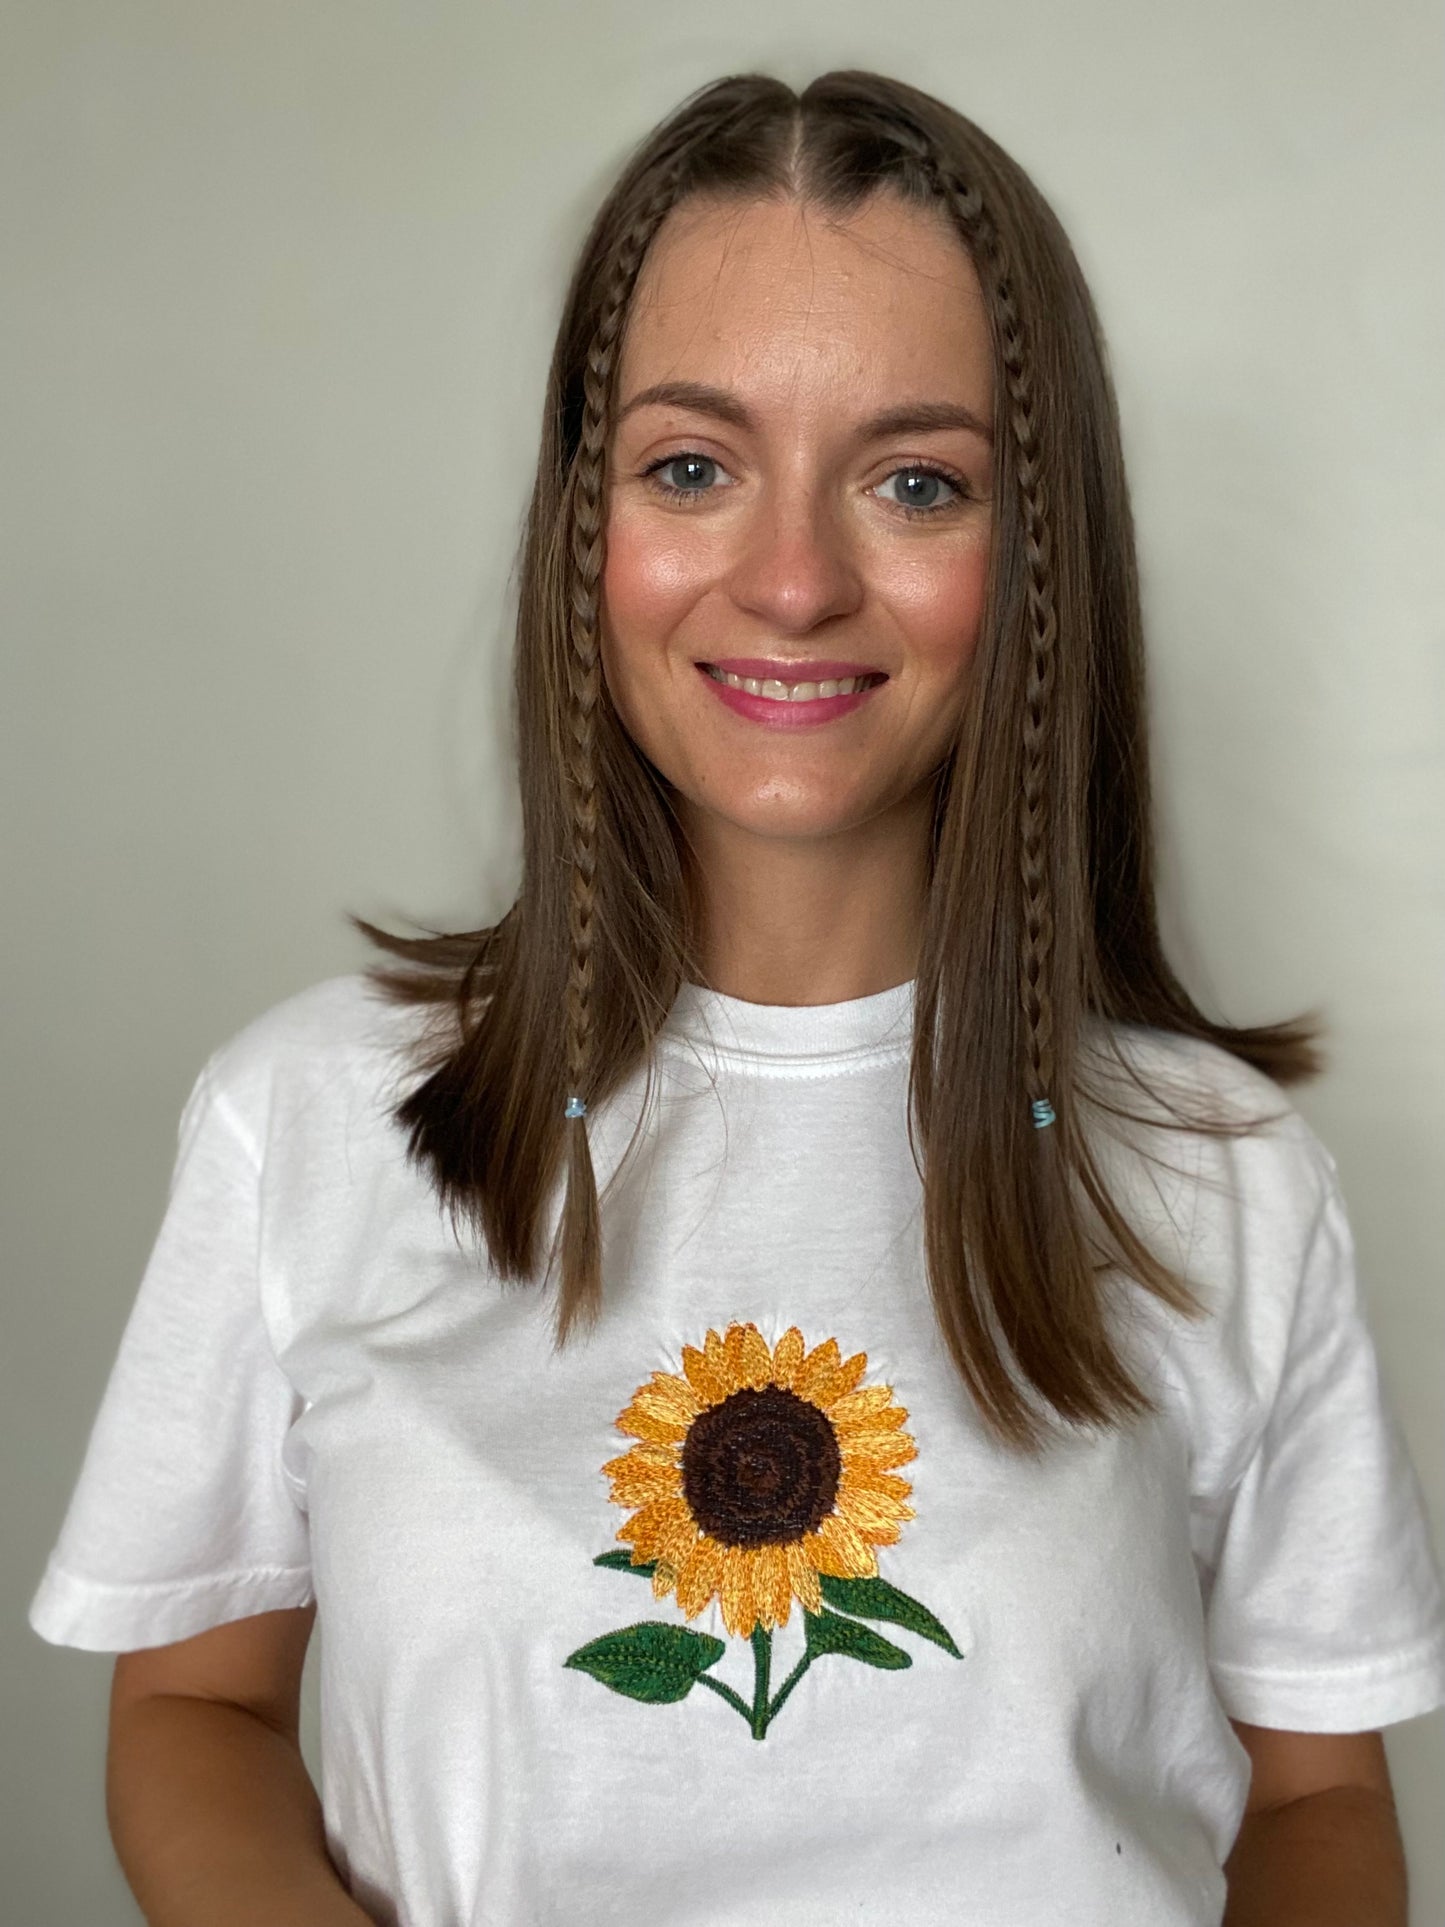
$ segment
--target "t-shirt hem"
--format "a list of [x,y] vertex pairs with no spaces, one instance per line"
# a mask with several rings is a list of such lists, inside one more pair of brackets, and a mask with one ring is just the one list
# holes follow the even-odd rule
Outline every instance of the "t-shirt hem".
[[1216,1660],[1210,1663],[1217,1695],[1229,1717],[1251,1724],[1304,1732],[1364,1732],[1422,1716],[1445,1705],[1445,1631],[1399,1653],[1327,1671],[1289,1671],[1254,1668]]
[[232,1621],[264,1612],[310,1605],[315,1598],[310,1567],[267,1566],[183,1581],[118,1585],[74,1574],[51,1562],[28,1610],[28,1624],[47,1643],[100,1652],[121,1652],[169,1644]]

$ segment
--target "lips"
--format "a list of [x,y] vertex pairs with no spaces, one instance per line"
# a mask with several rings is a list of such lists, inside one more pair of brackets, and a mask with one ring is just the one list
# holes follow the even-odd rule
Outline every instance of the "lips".
[[[770,729],[790,731],[832,724],[873,700],[887,677],[880,672],[855,668],[852,678],[837,678],[858,683],[849,693],[819,694],[800,700],[785,694],[784,682],[796,686],[813,680],[796,674],[798,666],[772,663],[761,666],[788,670],[787,677],[745,677],[721,666],[696,665],[707,689],[737,716]],[[819,681],[830,686],[832,679],[823,676]],[[745,680],[753,685],[752,690],[740,686]],[[773,693],[764,696],[763,689],[770,688]]]
[[773,680],[789,683],[868,676],[886,681],[886,674],[873,665],[832,659],[804,659],[794,660],[735,658],[699,662],[699,667],[719,669],[727,673],[758,680]]

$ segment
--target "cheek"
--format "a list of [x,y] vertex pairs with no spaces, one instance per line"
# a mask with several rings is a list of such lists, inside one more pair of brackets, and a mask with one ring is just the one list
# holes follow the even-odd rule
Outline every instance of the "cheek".
[[646,529],[625,515],[615,516],[608,524],[602,590],[604,625],[615,651],[625,660],[641,646],[657,643],[676,626],[706,584],[706,569],[696,547],[654,527]]
[[887,580],[878,584],[921,667],[943,678],[951,678],[968,665],[977,644],[987,586],[989,543],[984,535],[966,545],[910,558],[887,572]]

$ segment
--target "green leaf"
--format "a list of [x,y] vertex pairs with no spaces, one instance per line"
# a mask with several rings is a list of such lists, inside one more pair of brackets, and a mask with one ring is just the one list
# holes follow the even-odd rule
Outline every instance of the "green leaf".
[[636,1573],[639,1576],[650,1579],[656,1569],[656,1562],[646,1562],[634,1565],[628,1551],[619,1549],[605,1553],[596,1557],[593,1562],[597,1566]]
[[722,1657],[726,1645],[718,1638],[664,1622],[647,1621],[605,1635],[575,1651],[563,1664],[586,1672],[616,1692],[647,1704],[668,1704],[684,1699],[698,1678]]
[[942,1623],[918,1601],[880,1578],[845,1579],[820,1574],[821,1591],[825,1600],[840,1611],[897,1624],[928,1639],[956,1657],[964,1657]]
[[838,1653],[879,1668],[895,1670],[911,1667],[912,1658],[906,1651],[855,1620],[825,1610],[817,1614],[805,1613],[807,1656],[811,1659],[827,1653]]

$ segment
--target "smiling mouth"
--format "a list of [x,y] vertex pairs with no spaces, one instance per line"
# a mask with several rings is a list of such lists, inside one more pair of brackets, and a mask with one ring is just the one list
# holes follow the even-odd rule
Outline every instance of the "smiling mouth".
[[867,672],[853,676],[790,681],[742,676],[724,670],[703,661],[697,666],[713,679],[727,686],[755,696],[778,701],[801,702],[852,694],[888,680],[884,672]]

